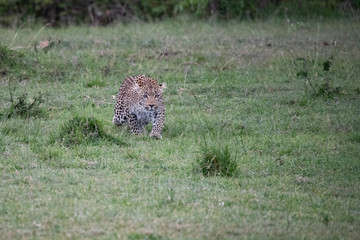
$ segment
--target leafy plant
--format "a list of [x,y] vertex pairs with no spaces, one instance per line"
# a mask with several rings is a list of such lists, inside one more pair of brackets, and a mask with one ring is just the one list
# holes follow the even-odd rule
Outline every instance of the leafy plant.
[[329,58],[325,60],[322,64],[322,73],[324,76],[323,78],[319,77],[320,73],[317,69],[311,74],[310,66],[315,64],[314,60],[302,58],[296,59],[303,62],[302,67],[297,73],[296,75],[301,78],[305,79],[310,86],[312,90],[314,96],[319,96],[327,98],[331,98],[341,95],[341,86],[334,87],[330,82],[331,78],[330,68],[334,60],[334,56],[330,56]]
[[44,110],[40,108],[40,105],[45,101],[42,96],[42,94],[40,91],[37,96],[34,97],[32,101],[28,101],[28,94],[26,93],[22,93],[19,97],[18,96],[16,102],[13,98],[12,92],[10,87],[10,98],[11,104],[10,108],[5,111],[5,115],[8,119],[9,118],[17,116],[24,117],[22,118],[36,117],[44,115]]
[[339,86],[335,87],[333,87],[327,82],[325,82],[318,87],[317,96],[321,96],[329,98],[333,98],[332,97],[341,95],[341,89],[343,89]]

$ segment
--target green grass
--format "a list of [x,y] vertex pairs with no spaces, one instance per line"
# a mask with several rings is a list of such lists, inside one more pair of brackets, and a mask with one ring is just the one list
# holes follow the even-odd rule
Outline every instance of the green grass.
[[[263,22],[192,22],[180,18],[172,21],[145,24],[135,23],[100,28],[88,27],[46,28],[40,32],[41,26],[26,27],[21,29],[0,29],[1,56],[0,109],[0,239],[76,239],[81,238],[116,239],[357,239],[360,234],[360,68],[360,23],[356,20],[329,20],[301,22],[270,20]],[[144,73],[168,85],[164,95],[166,107],[166,123],[161,140],[157,141],[145,136],[133,136],[127,127],[116,127],[111,123],[116,94],[125,77]],[[205,178],[198,160],[212,152],[226,159],[236,161],[236,168],[230,178],[219,174]],[[9,87],[14,100],[26,93],[28,104],[41,92],[43,102],[38,106],[44,114],[26,117],[5,115],[12,107]],[[308,80],[296,74],[306,70],[317,91],[327,82],[329,89],[339,89],[330,97],[314,94]],[[45,51],[33,45],[50,38],[54,44]],[[334,55],[329,71],[323,72],[324,63]],[[91,129],[99,130],[96,141],[88,141],[89,136],[94,136]],[[309,66],[302,65],[299,58],[307,59]],[[204,148],[204,137],[209,144]],[[87,126],[91,131],[82,131]]]

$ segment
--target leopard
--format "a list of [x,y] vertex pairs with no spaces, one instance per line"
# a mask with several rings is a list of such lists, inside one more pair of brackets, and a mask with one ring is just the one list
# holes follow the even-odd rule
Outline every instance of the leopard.
[[132,133],[136,135],[142,135],[145,131],[145,125],[152,123],[152,129],[149,136],[156,139],[162,139],[161,133],[165,123],[165,109],[163,96],[163,92],[166,87],[164,83],[159,83],[154,79],[142,75],[137,76],[133,76],[126,78],[120,87],[117,98],[114,111],[113,123],[117,126],[120,126],[124,124],[128,124]]

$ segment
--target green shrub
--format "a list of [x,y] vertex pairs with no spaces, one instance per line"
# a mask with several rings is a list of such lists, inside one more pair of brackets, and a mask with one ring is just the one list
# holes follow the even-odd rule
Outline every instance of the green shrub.
[[8,118],[15,117],[19,116],[23,118],[36,117],[41,117],[45,115],[45,112],[40,106],[44,101],[43,97],[41,92],[39,92],[37,96],[34,97],[32,101],[29,101],[27,97],[27,93],[24,93],[19,96],[15,102],[13,98],[11,90],[10,89],[11,104],[10,108],[6,110],[5,111],[4,115]]

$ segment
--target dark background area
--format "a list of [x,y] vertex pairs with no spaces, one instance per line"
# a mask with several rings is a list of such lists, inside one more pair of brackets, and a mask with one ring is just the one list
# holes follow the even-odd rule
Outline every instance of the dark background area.
[[153,21],[165,19],[185,14],[199,19],[216,18],[227,20],[232,19],[246,20],[253,19],[265,19],[271,17],[300,18],[319,17],[331,17],[358,16],[360,5],[360,0],[251,0],[138,0],[30,0],[0,0],[0,24],[3,26],[16,26],[25,22],[33,21],[43,23],[49,23],[54,26],[80,24],[103,25],[118,21],[126,22],[131,21]]

